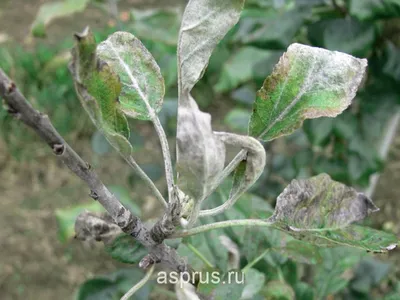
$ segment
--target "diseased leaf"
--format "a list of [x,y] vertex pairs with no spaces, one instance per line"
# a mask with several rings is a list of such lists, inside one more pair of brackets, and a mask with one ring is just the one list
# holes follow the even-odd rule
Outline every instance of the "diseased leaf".
[[346,245],[352,247],[374,252],[383,252],[394,249],[398,243],[396,235],[366,227],[350,224],[363,219],[372,212],[379,210],[369,198],[353,189],[333,180],[325,173],[306,180],[294,180],[282,193],[278,198],[274,214],[267,220],[273,223],[272,227],[285,231],[294,237],[318,246],[329,247],[337,245]]
[[54,19],[70,15],[84,10],[88,4],[90,0],[65,0],[63,1],[51,2],[43,4],[40,8],[32,25],[31,26],[31,31],[34,36],[39,37],[44,37],[46,34],[46,26]]
[[72,52],[73,58],[70,67],[75,84],[76,90],[82,105],[89,115],[95,125],[105,136],[112,146],[125,155],[129,155],[132,150],[129,140],[129,128],[126,118],[119,108],[119,102],[118,98],[121,91],[121,84],[117,74],[115,74],[108,64],[101,60],[96,55],[96,43],[93,34],[87,27],[82,33],[75,35],[76,41],[76,45]]
[[120,108],[125,114],[131,117],[144,120],[151,120],[154,116],[161,108],[165,91],[163,79],[159,68],[151,54],[139,40],[133,35],[127,32],[114,32],[107,40],[100,43],[97,49],[97,55],[104,61],[118,74],[121,84],[121,93],[119,98]]
[[298,231],[310,229],[314,229],[333,230],[342,228],[352,223],[363,219],[371,213],[379,210],[369,198],[363,194],[358,192],[354,189],[343,184],[332,180],[327,174],[322,174],[305,180],[293,180],[278,197],[274,214],[269,220],[273,222],[281,222],[287,225],[292,229]]
[[178,110],[177,139],[177,163],[176,167],[178,174],[177,182],[179,187],[182,191],[196,202],[197,210],[200,203],[210,190],[212,185],[217,175],[224,169],[225,155],[225,148],[224,144],[213,132],[211,126],[211,116],[207,113],[201,112],[193,98],[190,97],[186,105],[181,105]]
[[189,93],[198,80],[201,78],[207,65],[212,52],[217,44],[225,35],[238,21],[244,4],[244,0],[191,0],[187,5],[183,16],[178,43],[178,67],[180,71],[178,82],[181,90],[184,94]]
[[249,126],[250,135],[267,141],[272,140],[280,136],[289,134],[301,126],[303,120],[326,116],[333,117],[339,114],[350,105],[363,78],[367,64],[366,59],[358,59],[346,54],[298,44],[292,44],[276,66],[272,74],[265,81],[262,88],[258,92]]
[[58,227],[58,237],[61,242],[64,243],[70,239],[75,235],[74,227],[75,221],[77,217],[81,212],[85,210],[89,210],[95,212],[104,212],[104,210],[100,203],[92,201],[90,203],[72,207],[67,209],[57,209],[55,212],[56,219]]

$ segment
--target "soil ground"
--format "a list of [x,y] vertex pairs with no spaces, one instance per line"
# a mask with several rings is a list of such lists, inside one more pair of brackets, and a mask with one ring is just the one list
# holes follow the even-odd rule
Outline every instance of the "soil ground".
[[[54,211],[58,208],[64,208],[78,203],[90,201],[86,186],[55,160],[46,146],[39,146],[32,150],[35,159],[27,161],[18,161],[11,157],[0,138],[0,300],[23,299],[30,300],[71,299],[76,289],[85,279],[114,270],[120,266],[103,253],[101,245],[97,244],[89,246],[74,240],[65,244],[60,243],[57,236],[57,228]],[[384,227],[400,235],[400,202],[398,198],[400,191],[400,136],[398,136],[392,146],[386,169],[380,178],[374,199],[377,205],[381,208],[381,212],[372,217],[372,222],[378,227]],[[17,42],[26,42],[30,25],[40,4],[46,1],[34,0],[1,0],[0,5],[0,34],[6,34]],[[100,10],[91,7],[83,14],[78,14],[72,17],[56,21],[48,32],[48,43],[55,43],[60,35],[78,31],[87,24],[101,28],[109,21]],[[128,173],[125,166],[115,154],[110,154],[98,161],[91,161],[106,184],[126,184]],[[73,140],[68,140],[84,158],[92,157],[88,140]],[[155,141],[150,139],[145,146],[143,161],[159,157],[159,152],[154,149]],[[381,258],[391,260],[398,269],[396,278],[400,278],[400,251],[396,250]],[[155,202],[148,199],[143,206],[145,214],[157,208]],[[122,8],[138,4],[138,0],[121,1]],[[167,5],[175,1],[142,1],[149,5],[156,3]],[[134,190],[132,198],[141,192]],[[144,126],[141,130],[150,131],[149,127]]]

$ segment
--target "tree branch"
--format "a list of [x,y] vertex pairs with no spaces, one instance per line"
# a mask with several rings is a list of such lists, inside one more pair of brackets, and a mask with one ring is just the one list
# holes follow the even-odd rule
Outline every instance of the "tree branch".
[[[64,140],[54,127],[47,116],[34,109],[17,88],[14,82],[10,80],[0,67],[0,97],[4,98],[7,109],[9,113],[35,131],[52,149],[57,158],[64,163],[67,167],[87,184],[91,191],[92,198],[100,202],[113,219],[116,224],[126,233],[130,234],[133,238],[147,248],[150,254],[144,258],[155,263],[161,262],[171,269],[180,272],[186,271],[188,267],[182,258],[180,258],[176,251],[163,243],[159,243],[153,239],[148,228],[144,226],[140,219],[123,206],[119,201],[106,187],[91,168],[89,164],[82,159]],[[145,267],[152,265],[148,263],[140,264]]]

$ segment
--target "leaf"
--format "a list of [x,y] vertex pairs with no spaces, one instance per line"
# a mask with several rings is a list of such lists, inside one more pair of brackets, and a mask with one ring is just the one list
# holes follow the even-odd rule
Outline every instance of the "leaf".
[[224,65],[220,76],[218,81],[214,87],[215,90],[220,93],[229,91],[235,88],[241,84],[245,83],[253,79],[254,75],[254,71],[259,65],[259,63],[275,55],[274,51],[263,50],[253,47],[243,47],[233,53],[229,59]]
[[376,38],[375,28],[374,24],[368,23],[362,23],[353,18],[346,18],[344,19],[339,19],[323,20],[310,26],[308,30],[308,36],[313,45],[331,50],[341,51],[356,56],[365,57],[369,55],[370,53]]
[[250,135],[268,141],[283,135],[288,135],[301,126],[304,120],[326,116],[333,117],[339,114],[350,105],[361,82],[368,62],[363,59],[358,59],[346,54],[298,44],[292,44],[276,66],[272,74],[265,81],[262,88],[258,92],[249,126]]
[[156,41],[158,43],[164,43],[168,45],[176,46],[178,38],[179,28],[179,11],[176,9],[152,9],[144,10],[132,9],[131,13],[133,17],[133,31],[141,39],[147,39],[151,38],[152,41]]
[[293,287],[295,292],[296,298],[296,300],[310,300],[315,299],[314,296],[314,292],[312,287],[308,284],[304,282],[297,282]]
[[317,266],[315,277],[315,293],[316,299],[324,299],[329,295],[335,294],[345,288],[348,284],[352,277],[350,271],[362,258],[363,254],[353,249],[342,247],[330,249],[321,249],[321,253],[323,257],[322,263]]
[[178,43],[178,69],[180,70],[178,81],[181,90],[184,94],[189,93],[196,83],[202,76],[210,58],[212,52],[217,44],[225,35],[238,21],[244,4],[244,0],[191,0],[187,5],[182,20]]
[[125,32],[114,32],[107,40],[100,43],[97,49],[97,55],[104,61],[118,74],[121,84],[121,93],[119,98],[120,108],[127,116],[143,120],[150,120],[154,118],[154,114],[160,111],[165,91],[164,84],[160,69],[152,56],[141,42],[132,34]]
[[279,281],[269,281],[264,290],[263,295],[264,295],[266,300],[295,300],[295,294],[291,286],[283,282]]
[[63,1],[53,2],[42,4],[38,12],[34,21],[31,26],[31,30],[32,34],[36,37],[44,37],[46,34],[45,30],[47,25],[54,19],[71,15],[75,13],[83,11],[89,3],[89,0],[65,0]]
[[120,109],[118,100],[121,90],[121,84],[117,74],[115,74],[108,64],[101,60],[96,55],[96,43],[93,34],[87,27],[82,33],[75,35],[76,40],[76,44],[72,52],[73,57],[70,68],[75,84],[76,91],[83,106],[93,122],[96,126],[105,136],[112,146],[125,155],[130,155],[132,148],[129,142],[129,129],[127,121]]
[[273,222],[272,227],[285,231],[294,237],[318,246],[330,247],[337,245],[344,245],[374,252],[383,252],[394,249],[398,243],[397,237],[392,234],[366,227],[349,224],[363,219],[370,213],[378,209],[369,198],[353,189],[333,180],[325,173],[306,180],[293,180],[278,198],[274,214],[268,221]]
[[244,285],[242,281],[244,281],[244,275],[238,271],[235,271],[238,273],[233,274],[229,272],[224,275],[221,279],[221,283],[217,285],[216,289],[213,292],[213,299],[215,300],[238,299],[240,299],[244,289]]
[[82,211],[87,210],[95,212],[104,212],[103,208],[97,201],[92,201],[92,202],[75,206],[65,209],[57,209],[55,212],[56,219],[58,227],[58,237],[60,242],[64,243],[73,237],[74,237],[75,233],[74,227],[75,221],[77,217]]
[[229,112],[224,119],[224,123],[228,125],[230,129],[245,134],[246,128],[248,126],[251,114],[249,110],[245,109],[237,108],[235,108],[230,111]]
[[293,230],[303,230],[312,229],[333,230],[345,227],[352,223],[363,219],[371,213],[379,210],[368,197],[352,188],[338,182],[334,181],[326,174],[322,174],[305,180],[293,180],[278,197],[274,214],[269,220],[273,222],[281,222],[287,225]]
[[321,145],[328,141],[331,133],[332,132],[335,121],[334,119],[330,118],[321,118],[319,119],[313,119],[307,120],[304,122],[303,129],[307,136],[310,142],[314,145]]
[[296,240],[289,240],[284,246],[283,244],[281,249],[277,248],[277,251],[299,263],[316,264],[321,263],[322,257],[319,252],[319,248],[312,245],[311,244]]
[[294,9],[287,10],[287,8],[279,9],[272,9],[248,8],[243,11],[243,15],[238,25],[238,28],[233,37],[233,41],[248,45],[250,44],[265,49],[285,49],[294,38],[296,34],[302,26],[306,18],[310,15],[306,10]]
[[123,263],[133,264],[137,264],[148,252],[143,246],[134,240],[132,236],[126,234],[122,234],[117,237],[110,243],[105,246],[105,251],[114,259]]
[[198,202],[202,200],[211,188],[211,185],[224,167],[225,157],[225,147],[223,143],[213,132],[211,126],[211,116],[207,113],[201,112],[193,98],[190,97],[187,105],[179,107],[178,114],[177,137],[177,163],[176,167],[178,174],[178,186],[184,193]]
[[391,264],[382,262],[378,260],[371,257],[366,257],[360,263],[355,271],[355,277],[352,281],[350,285],[352,290],[356,291],[360,293],[368,294],[368,293],[373,287],[373,286],[378,284],[389,272],[391,268]]
[[[105,276],[99,276],[88,280],[80,286],[75,298],[77,300],[111,300],[120,299],[130,288],[144,277],[144,273],[138,269],[122,269]],[[135,300],[145,300],[149,299],[150,292],[153,286],[153,282],[149,281],[135,293]]]
[[398,0],[386,0],[382,1],[370,0],[350,0],[349,7],[350,16],[351,15],[361,20],[373,20],[382,18],[386,18],[399,17],[400,15],[400,4]]
[[253,299],[260,291],[263,287],[265,282],[265,275],[257,270],[252,268],[245,273],[245,286],[240,299],[246,300],[247,299]]

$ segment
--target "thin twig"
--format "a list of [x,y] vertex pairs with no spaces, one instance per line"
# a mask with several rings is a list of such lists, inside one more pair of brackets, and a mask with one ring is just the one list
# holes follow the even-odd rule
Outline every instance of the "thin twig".
[[259,219],[240,219],[238,220],[230,220],[217,222],[200,226],[186,230],[178,231],[169,237],[170,239],[187,237],[190,236],[209,231],[216,229],[231,227],[247,226],[252,227],[270,227],[274,223]]
[[9,113],[35,131],[52,149],[57,158],[64,163],[67,167],[87,184],[91,191],[90,195],[102,205],[121,229],[132,236],[138,242],[148,249],[149,255],[155,263],[161,262],[171,269],[180,272],[186,271],[190,268],[174,249],[168,246],[164,243],[154,241],[151,236],[149,230],[144,225],[138,217],[134,215],[120,203],[118,199],[108,190],[91,167],[68,145],[54,127],[47,116],[34,109],[17,88],[14,82],[10,80],[0,67],[0,97],[4,98]]
[[172,166],[172,162],[170,152],[167,138],[164,130],[161,124],[159,119],[155,113],[152,118],[152,121],[155,129],[159,138],[161,146],[164,162],[165,168],[166,178],[168,190],[168,194],[169,202],[174,202],[175,200],[173,197],[174,175]]
[[144,278],[141,280],[128,291],[121,299],[122,300],[128,300],[130,297],[147,283],[154,271],[155,267],[154,263],[146,274]]
[[127,162],[147,185],[152,191],[161,204],[166,208],[168,207],[168,203],[166,201],[163,196],[155,185],[154,183],[143,170],[137,163],[132,156],[128,157],[124,157]]

